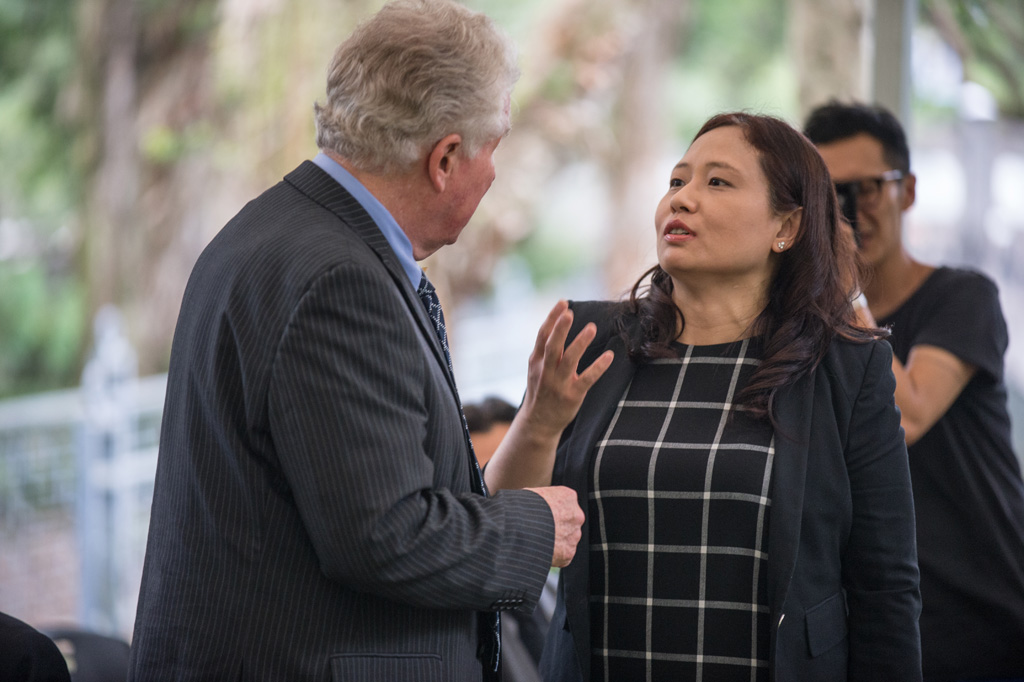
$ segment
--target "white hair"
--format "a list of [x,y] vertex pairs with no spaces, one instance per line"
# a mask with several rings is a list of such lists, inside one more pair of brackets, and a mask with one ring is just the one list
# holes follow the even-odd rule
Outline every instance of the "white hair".
[[485,16],[449,0],[394,0],[361,25],[337,49],[328,71],[326,103],[314,105],[318,147],[334,152],[364,171],[384,173],[408,169],[431,147],[450,133],[462,135],[465,155],[473,157],[483,145],[508,130],[508,98],[519,75],[514,44]]

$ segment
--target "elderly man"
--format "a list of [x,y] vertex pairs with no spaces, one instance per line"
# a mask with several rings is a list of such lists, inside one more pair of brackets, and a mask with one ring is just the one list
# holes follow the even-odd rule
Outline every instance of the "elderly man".
[[[566,565],[574,553],[583,518],[573,492],[557,486],[487,495],[463,420],[451,369],[440,304],[416,262],[456,240],[494,178],[492,153],[509,128],[509,96],[517,74],[512,47],[487,18],[447,0],[395,0],[362,25],[338,48],[329,70],[326,102],[315,107],[320,153],[246,206],[205,249],[189,280],[174,338],[147,554],[131,655],[131,680],[482,680],[499,676],[498,610],[535,607],[551,565]],[[568,315],[557,305],[542,333],[562,330],[551,346],[560,352]],[[569,378],[580,394],[596,379],[601,368]]]

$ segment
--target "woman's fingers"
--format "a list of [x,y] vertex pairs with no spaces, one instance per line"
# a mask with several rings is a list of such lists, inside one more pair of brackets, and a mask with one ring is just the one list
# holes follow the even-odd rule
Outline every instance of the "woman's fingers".
[[[596,324],[591,322],[585,326],[565,349],[562,360],[566,369],[575,373],[578,368],[578,364],[580,359],[595,337],[597,332]],[[562,338],[563,347],[566,339]]]
[[614,354],[612,350],[607,350],[592,363],[584,371],[579,374],[579,387],[585,395],[589,390],[611,365],[614,358]]
[[[559,300],[549,313],[538,331],[533,352],[536,357],[540,357],[544,353],[550,339],[553,330],[566,311],[569,310],[567,301]],[[571,315],[569,322],[571,326]],[[565,327],[567,332],[568,326]]]

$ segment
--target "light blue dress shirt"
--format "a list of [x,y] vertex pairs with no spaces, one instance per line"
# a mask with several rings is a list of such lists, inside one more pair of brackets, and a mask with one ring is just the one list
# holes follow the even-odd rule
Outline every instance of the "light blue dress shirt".
[[347,191],[352,195],[376,223],[397,257],[400,264],[407,275],[414,289],[418,289],[423,273],[422,269],[415,260],[410,240],[391,214],[369,190],[341,165],[324,153],[319,153],[312,161],[332,177]]

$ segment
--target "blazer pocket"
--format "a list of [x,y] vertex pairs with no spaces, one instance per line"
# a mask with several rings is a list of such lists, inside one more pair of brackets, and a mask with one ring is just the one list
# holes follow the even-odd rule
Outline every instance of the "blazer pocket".
[[838,592],[808,610],[805,617],[807,642],[810,656],[816,658],[844,640],[848,633],[846,604],[843,592]]
[[399,682],[403,681],[442,682],[442,658],[436,654],[340,654],[331,657],[331,672],[333,682]]

